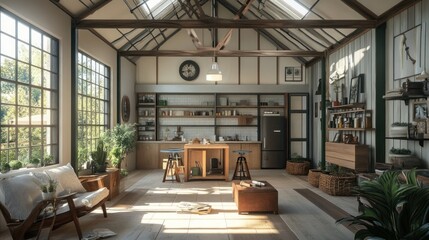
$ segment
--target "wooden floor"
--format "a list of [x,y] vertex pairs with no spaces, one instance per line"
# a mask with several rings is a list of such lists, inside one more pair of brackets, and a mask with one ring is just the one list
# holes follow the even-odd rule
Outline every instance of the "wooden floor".
[[[298,177],[287,174],[284,170],[251,170],[253,180],[265,180],[269,182],[278,190],[279,198],[279,214],[266,213],[239,215],[232,197],[231,182],[219,181],[195,181],[183,183],[171,182],[162,183],[162,170],[135,171],[121,181],[122,193],[108,204],[108,218],[103,218],[99,210],[79,219],[84,236],[88,236],[95,228],[107,228],[118,234],[108,239],[139,239],[143,240],[184,239],[201,240],[205,239],[222,240],[235,240],[314,239],[322,240],[327,239],[353,239],[354,233],[344,226],[335,223],[335,219],[328,213],[331,207],[333,212],[357,214],[357,202],[355,197],[334,197],[326,194],[308,184],[303,177]],[[214,210],[209,214],[203,215],[177,212],[177,204],[182,201],[209,203]],[[53,231],[50,239],[78,239],[72,223]],[[312,196],[333,204],[318,204],[303,196],[301,192],[310,193],[306,189],[311,191]],[[7,232],[2,232],[0,239],[9,239]]]

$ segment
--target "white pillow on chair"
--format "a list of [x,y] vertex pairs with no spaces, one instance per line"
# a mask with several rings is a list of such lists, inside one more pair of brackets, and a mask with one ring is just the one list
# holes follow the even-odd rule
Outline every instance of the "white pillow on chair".
[[12,218],[22,220],[26,219],[29,215],[33,209],[42,199],[41,189],[37,179],[33,176],[29,174],[23,174],[17,176],[4,179],[0,181],[0,200],[10,213]]
[[71,166],[69,162],[68,164],[63,166],[50,169],[46,171],[49,176],[57,180],[64,190],[72,192],[86,192],[85,188],[83,186],[77,176],[74,170]]

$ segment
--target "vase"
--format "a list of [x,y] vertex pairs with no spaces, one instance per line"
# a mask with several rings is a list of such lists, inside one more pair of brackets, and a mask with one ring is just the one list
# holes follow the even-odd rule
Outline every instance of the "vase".
[[52,199],[56,197],[56,192],[42,192],[42,197],[44,200],[48,200]]

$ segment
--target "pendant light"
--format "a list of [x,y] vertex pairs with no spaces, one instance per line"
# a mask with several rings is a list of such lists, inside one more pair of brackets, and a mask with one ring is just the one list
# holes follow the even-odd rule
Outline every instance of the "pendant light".
[[[215,42],[217,41],[217,29],[216,31],[213,27],[212,32],[212,39],[213,55],[211,67],[209,71],[207,72],[206,76],[206,80],[209,81],[214,81],[214,82],[218,81],[222,81],[222,73],[216,60],[216,55],[215,57],[216,50],[216,46]],[[212,6],[211,4],[212,9],[211,10],[212,16],[217,16],[216,11],[215,4],[216,6],[216,0],[212,0]]]
[[213,57],[211,68],[207,73],[206,76],[206,80],[209,81],[222,81],[222,72],[221,72],[218,64],[215,57]]

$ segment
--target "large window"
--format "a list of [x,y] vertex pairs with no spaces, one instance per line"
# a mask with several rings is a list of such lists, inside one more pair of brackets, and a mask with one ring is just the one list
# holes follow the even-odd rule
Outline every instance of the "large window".
[[78,90],[78,100],[77,104],[78,118],[78,166],[81,167],[88,159],[90,152],[95,150],[97,142],[104,131],[109,128],[110,108],[110,68],[87,55],[79,51],[78,58],[78,80],[77,84]]
[[[17,17],[0,7],[0,115],[1,127],[0,136],[1,140],[0,149],[0,160],[3,167],[7,163],[13,167],[25,166],[30,163],[44,164],[58,162],[58,77],[59,60],[58,55],[59,44],[57,39]],[[22,162],[17,165],[17,161]]]

